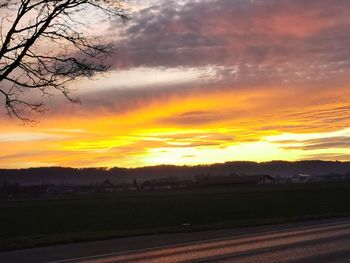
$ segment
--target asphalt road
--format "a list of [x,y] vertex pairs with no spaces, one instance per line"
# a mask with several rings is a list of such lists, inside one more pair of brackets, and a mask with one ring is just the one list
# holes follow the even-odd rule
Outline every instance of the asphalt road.
[[350,262],[350,219],[338,219],[336,220],[323,220],[283,225],[227,230],[212,231],[193,233],[159,235],[119,239],[58,246],[0,253],[0,263],[9,262],[13,263],[22,262],[53,262],[57,263],[68,262],[83,262],[96,263],[119,262],[127,263],[134,262],[140,262],[144,263],[151,262],[163,263],[176,262],[233,262],[237,263],[268,262],[291,262],[295,263],[308,262],[320,263],[325,262]]

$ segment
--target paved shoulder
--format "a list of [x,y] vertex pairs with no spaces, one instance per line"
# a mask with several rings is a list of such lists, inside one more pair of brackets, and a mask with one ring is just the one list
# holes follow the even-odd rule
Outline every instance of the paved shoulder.
[[[289,260],[312,260],[316,256],[320,257],[320,251],[324,253],[323,258],[335,257],[340,263],[342,259],[349,259],[350,237],[350,219],[338,219],[334,220],[320,220],[273,226],[263,226],[237,229],[209,231],[192,233],[182,233],[123,238],[109,240],[79,243],[15,251],[0,253],[0,262],[22,263],[43,262],[187,262],[237,262],[288,262],[280,260],[288,258]],[[308,262],[333,262],[329,261],[321,261],[319,257],[317,261]],[[259,261],[249,261],[259,258]]]

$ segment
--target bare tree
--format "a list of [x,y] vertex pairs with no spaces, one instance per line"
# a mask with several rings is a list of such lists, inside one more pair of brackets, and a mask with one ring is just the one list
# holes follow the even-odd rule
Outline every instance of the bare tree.
[[52,95],[54,91],[59,91],[70,101],[78,103],[79,99],[71,96],[67,84],[80,77],[92,77],[95,73],[105,71],[109,68],[104,64],[104,60],[112,51],[112,46],[94,37],[88,37],[84,29],[86,25],[84,15],[88,11],[97,10],[107,18],[119,17],[123,20],[127,19],[121,1],[105,0],[0,0],[0,94],[4,99],[4,105],[9,115],[14,116],[24,121],[31,121],[27,116],[30,111],[43,112],[46,108],[43,102],[33,103],[26,94],[35,91],[40,91],[41,96]]

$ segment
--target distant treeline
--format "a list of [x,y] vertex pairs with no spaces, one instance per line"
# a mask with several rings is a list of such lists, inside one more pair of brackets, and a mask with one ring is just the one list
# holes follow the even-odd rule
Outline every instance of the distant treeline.
[[350,172],[350,162],[328,161],[318,161],[300,161],[294,162],[278,161],[264,162],[260,163],[254,162],[229,162],[217,164],[190,166],[184,166],[164,165],[136,168],[113,168],[109,169],[103,168],[75,168],[53,167],[38,168],[18,169],[0,169],[0,186],[5,183],[17,183],[21,185],[56,184],[70,184],[79,185],[98,184],[107,179],[114,184],[129,183],[136,179],[139,183],[147,180],[166,177],[175,177],[182,180],[186,180],[194,178],[199,175],[208,175],[212,176],[237,174],[240,175],[251,175],[266,174],[275,177],[286,177],[298,174],[320,175],[330,173],[344,174]]

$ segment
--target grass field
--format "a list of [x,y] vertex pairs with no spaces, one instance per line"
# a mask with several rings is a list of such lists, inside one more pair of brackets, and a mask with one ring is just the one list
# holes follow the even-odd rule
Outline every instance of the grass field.
[[350,183],[326,183],[324,184],[277,186],[250,186],[198,189],[176,190],[165,192],[135,192],[107,194],[96,194],[82,198],[57,199],[49,200],[24,200],[0,201],[0,250],[4,250],[68,242],[116,237],[121,236],[178,231],[190,231],[226,227],[238,227],[242,226],[284,222],[298,220],[315,218],[350,215]]

